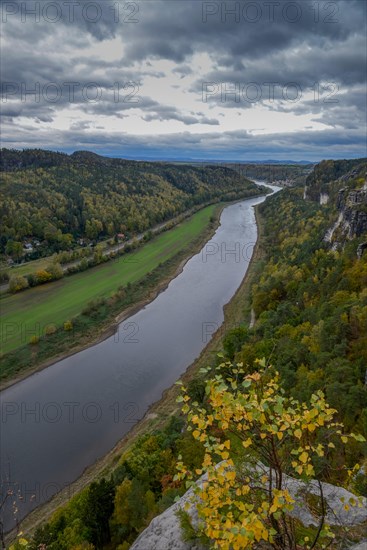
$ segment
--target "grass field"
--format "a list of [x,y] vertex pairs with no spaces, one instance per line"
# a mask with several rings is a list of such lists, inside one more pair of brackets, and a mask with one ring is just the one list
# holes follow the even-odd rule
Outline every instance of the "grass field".
[[11,268],[7,270],[10,276],[24,276],[37,271],[45,269],[53,262],[52,256],[48,256],[48,257],[35,260],[19,265],[15,265]]
[[5,297],[0,300],[1,316],[1,336],[2,352],[7,353],[28,342],[34,333],[42,334],[46,326],[52,324],[59,326],[65,321],[78,314],[93,299],[110,296],[122,285],[135,282],[151,271],[161,263],[171,258],[198,236],[208,224],[216,206],[211,205],[193,215],[190,219],[171,230],[163,233],[137,250],[107,263],[53,283],[37,287],[15,295]]

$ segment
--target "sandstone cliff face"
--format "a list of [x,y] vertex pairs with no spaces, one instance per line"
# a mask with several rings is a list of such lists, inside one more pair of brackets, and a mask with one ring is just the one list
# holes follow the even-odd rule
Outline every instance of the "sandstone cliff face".
[[[151,521],[150,525],[144,530],[130,548],[130,550],[204,550],[203,547],[193,542],[184,542],[179,519],[176,512],[183,510],[186,502],[190,502],[193,497],[193,490],[190,488],[180,500]],[[192,503],[188,511],[193,525],[197,525],[197,515],[195,507]]]
[[[356,190],[350,190],[346,188],[340,189],[337,197],[336,206],[339,212],[339,216],[333,227],[328,230],[325,236],[325,241],[330,242],[334,249],[341,245],[347,240],[360,237],[367,233],[367,186],[365,185],[362,189]],[[367,243],[360,243],[357,253],[360,258],[367,247]]]
[[349,191],[344,188],[339,191],[337,202],[337,209],[342,212],[343,216],[344,230],[348,239],[361,236],[362,234],[367,232],[367,189]]
[[[360,237],[367,233],[367,164],[365,158],[348,161],[324,161],[317,165],[307,179],[304,191],[304,199],[317,202],[321,205],[330,206],[338,211],[337,219],[325,234],[324,240],[330,243],[333,249],[343,246],[346,241]],[[361,243],[358,249],[358,256],[361,257],[367,247],[367,243]]]
[[[165,512],[153,519],[151,523],[133,544],[129,550],[206,550],[195,542],[184,542],[177,511],[184,508],[185,503],[189,503],[188,511],[193,527],[197,526],[198,518],[193,490],[191,488],[180,500],[169,508]],[[326,521],[332,526],[354,527],[363,524],[367,521],[367,499],[360,497],[360,507],[352,506],[346,511],[343,503],[348,502],[350,498],[356,498],[353,494],[342,488],[326,483],[322,483],[323,495],[327,504],[327,510]],[[315,480],[308,484],[288,476],[284,476],[284,485],[296,502],[291,515],[301,521],[305,526],[318,525],[320,521],[308,507],[306,496],[311,494],[319,496],[319,485]],[[366,539],[356,544],[346,542],[339,548],[354,550],[367,550]],[[201,483],[205,480],[205,476],[196,483]],[[266,548],[267,546],[261,545],[258,550]]]

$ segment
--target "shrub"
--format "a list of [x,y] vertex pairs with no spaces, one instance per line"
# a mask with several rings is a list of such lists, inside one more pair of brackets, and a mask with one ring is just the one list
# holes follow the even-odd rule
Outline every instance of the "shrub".
[[68,267],[65,273],[68,275],[71,275],[77,273],[82,270],[78,267],[80,266],[74,265],[76,266],[72,266]]
[[63,326],[65,331],[71,331],[73,329],[73,325],[72,321],[68,320],[64,323],[64,325]]
[[99,309],[101,307],[106,304],[107,301],[106,298],[101,297],[96,299],[95,299],[88,302],[82,311],[82,314],[85,315],[89,316],[92,314],[96,313]]
[[143,240],[146,242],[152,239],[154,235],[152,231],[150,230],[148,231],[144,234]]
[[29,343],[32,345],[34,345],[38,344],[40,339],[39,337],[34,335],[35,336],[32,336]]
[[47,335],[51,335],[55,333],[56,333],[57,329],[56,325],[52,324],[51,324],[47,326],[46,326],[45,330],[45,334]]
[[36,275],[33,273],[29,274],[26,277],[28,281],[29,287],[32,287],[37,286],[38,283]]
[[362,496],[367,497],[367,479],[363,471],[362,472],[357,474],[355,478],[354,484],[354,488],[358,494]]
[[25,550],[29,549],[29,545],[27,540],[23,538],[19,538],[16,542],[9,547],[9,550]]
[[28,288],[29,284],[27,279],[25,277],[21,276],[12,276],[10,279],[9,285],[9,289],[11,293],[15,293],[23,290],[27,288]]
[[87,258],[83,258],[79,265],[79,271],[84,271],[89,268],[88,261],[85,259]]
[[36,272],[36,276],[38,284],[43,284],[52,280],[52,274],[45,270],[40,270]]
[[46,272],[50,274],[52,278],[52,280],[57,280],[62,278],[64,274],[63,270],[60,264],[61,263],[54,263],[52,264],[46,268]]

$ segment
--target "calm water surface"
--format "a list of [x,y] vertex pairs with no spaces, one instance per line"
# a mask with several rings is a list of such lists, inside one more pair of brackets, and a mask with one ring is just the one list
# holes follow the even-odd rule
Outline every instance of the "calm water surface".
[[[78,477],[84,469],[109,451],[144,414],[149,406],[160,398],[164,390],[172,385],[201,352],[223,320],[223,306],[229,302],[245,275],[257,236],[257,230],[253,206],[263,201],[264,197],[234,203],[223,210],[220,227],[200,252],[188,261],[182,273],[150,304],[121,324],[117,333],[103,342],[63,360],[4,391],[1,395],[1,472],[4,492],[8,485],[14,486],[22,495],[22,501],[17,499],[18,519]],[[4,522],[7,528],[13,528],[14,522],[9,499],[4,515]]]

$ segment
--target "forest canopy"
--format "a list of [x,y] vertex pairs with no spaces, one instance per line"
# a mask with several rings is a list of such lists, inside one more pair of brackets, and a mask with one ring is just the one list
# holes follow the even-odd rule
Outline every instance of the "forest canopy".
[[235,171],[223,166],[206,166],[176,165],[157,162],[153,163],[107,158],[88,152],[77,152],[70,155],[40,150],[17,151],[2,149],[0,162],[2,195],[0,252],[19,260],[25,243],[36,239],[40,255],[68,249],[80,238],[95,241],[121,233],[126,234],[140,233],[196,205],[223,200],[230,200],[259,194],[259,188]]

